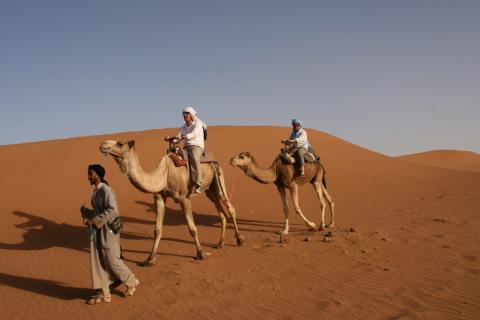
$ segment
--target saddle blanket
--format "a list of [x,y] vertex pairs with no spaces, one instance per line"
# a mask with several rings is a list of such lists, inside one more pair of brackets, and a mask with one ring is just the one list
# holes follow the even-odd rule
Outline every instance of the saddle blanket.
[[[177,167],[182,166],[186,166],[188,163],[188,154],[183,148],[178,151],[182,154],[181,158],[176,152],[171,152],[169,155],[172,160]],[[217,161],[214,156],[212,152],[205,148],[200,160],[201,163],[216,163]]]
[[[289,152],[281,151],[279,156],[283,163],[288,164],[292,164],[296,162],[296,157],[290,153]],[[306,163],[314,163],[316,162],[320,160],[318,158],[317,160],[313,154],[314,153],[309,152],[305,154],[304,159]]]

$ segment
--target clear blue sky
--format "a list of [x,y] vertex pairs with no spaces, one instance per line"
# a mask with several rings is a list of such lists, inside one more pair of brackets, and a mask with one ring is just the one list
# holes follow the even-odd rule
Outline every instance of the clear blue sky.
[[292,117],[302,119],[305,126],[327,132],[369,149],[390,155],[397,155],[437,149],[456,149],[480,152],[480,0],[320,1],[266,1],[138,1],[0,0],[0,145],[108,133],[171,127],[177,127],[182,124],[181,109],[187,105],[196,106],[200,117],[210,125],[288,125]]

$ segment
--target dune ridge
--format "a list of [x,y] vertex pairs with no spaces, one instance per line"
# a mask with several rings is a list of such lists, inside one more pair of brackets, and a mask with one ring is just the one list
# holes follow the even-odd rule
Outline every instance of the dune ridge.
[[395,157],[398,159],[429,166],[447,169],[467,171],[476,172],[480,172],[480,154],[471,151],[451,150],[434,150],[430,151],[406,155]]

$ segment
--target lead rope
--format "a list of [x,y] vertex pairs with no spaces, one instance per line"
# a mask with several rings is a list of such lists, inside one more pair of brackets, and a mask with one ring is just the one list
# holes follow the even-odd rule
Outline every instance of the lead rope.
[[235,168],[234,166],[232,167],[233,177],[232,188],[230,193],[229,202],[231,202],[232,201],[235,188]]

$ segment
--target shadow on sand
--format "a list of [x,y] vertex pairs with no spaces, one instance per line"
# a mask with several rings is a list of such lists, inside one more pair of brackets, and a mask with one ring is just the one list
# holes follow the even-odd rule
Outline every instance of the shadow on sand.
[[16,227],[24,230],[23,238],[23,242],[11,244],[9,243],[0,243],[0,249],[9,250],[43,250],[55,247],[60,247],[87,252],[89,247],[88,239],[88,235],[85,227],[79,226],[75,226],[63,223],[58,223],[47,219],[37,215],[21,211],[13,211],[13,214],[19,217],[27,219],[28,221],[15,225]]
[[38,279],[26,277],[7,274],[0,272],[0,284],[18,289],[43,295],[59,299],[66,300],[81,299],[85,298],[92,293],[91,289],[72,287],[56,281]]
[[[76,226],[64,223],[60,223],[29,213],[21,211],[13,211],[12,213],[19,217],[27,219],[27,221],[14,226],[24,230],[23,238],[23,242],[19,243],[0,243],[0,250],[44,250],[56,247],[64,248],[86,252],[89,252],[89,246],[88,233],[86,227],[82,226]],[[122,233],[122,238],[127,239],[139,240],[145,238],[134,234]]]
[[[281,222],[269,222],[257,220],[240,219],[237,212],[237,221],[240,231],[248,231],[272,233],[276,233],[284,224]],[[182,210],[166,207],[165,209],[164,226],[170,226],[187,225],[185,216]],[[220,227],[220,218],[215,210],[215,214],[206,214],[193,211],[195,224],[200,226],[213,227]],[[129,217],[124,217],[125,221],[135,223],[152,225],[152,229],[155,222],[155,217],[151,221],[147,220]],[[154,204],[143,201],[135,201],[135,203],[146,207],[145,211],[155,214],[156,213]],[[227,216],[227,229],[233,229],[231,219]],[[264,227],[270,229],[249,229],[244,227]],[[298,224],[290,223],[290,226],[294,226]]]

